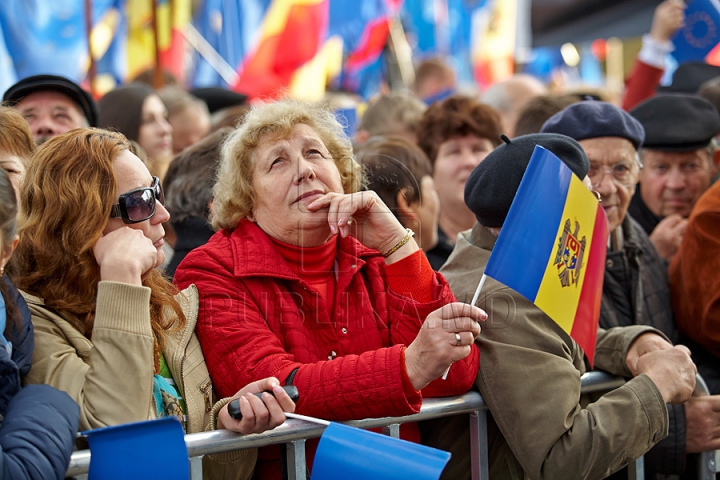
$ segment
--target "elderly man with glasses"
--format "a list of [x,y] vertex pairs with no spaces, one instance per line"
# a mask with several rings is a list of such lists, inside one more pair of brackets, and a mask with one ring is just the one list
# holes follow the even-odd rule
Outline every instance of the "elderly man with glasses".
[[[606,263],[600,321],[600,326],[604,328],[635,325],[650,325],[660,330],[675,344],[680,338],[671,305],[666,262],[658,253],[644,229],[627,213],[642,166],[638,153],[645,137],[644,128],[638,120],[616,106],[603,102],[584,101],[570,106],[550,118],[542,127],[542,132],[565,134],[577,140],[586,152],[590,162],[589,176],[594,189],[598,192],[608,221],[610,234]],[[645,456],[646,478],[655,478],[654,474],[682,474],[685,470],[687,453],[695,453],[720,448],[720,439],[715,433],[716,425],[720,425],[720,396],[693,397],[683,405],[668,405],[670,424],[669,435]]]

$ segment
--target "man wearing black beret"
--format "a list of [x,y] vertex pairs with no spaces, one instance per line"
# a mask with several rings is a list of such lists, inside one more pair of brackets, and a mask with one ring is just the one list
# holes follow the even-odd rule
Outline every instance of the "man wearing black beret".
[[629,112],[644,126],[646,136],[644,145],[640,152],[643,167],[639,177],[639,187],[632,200],[629,211],[649,235],[659,254],[666,260],[671,260],[680,243],[690,211],[702,194],[708,189],[717,170],[719,157],[715,155],[714,137],[720,133],[720,116],[711,103],[695,95],[669,94],[654,97],[640,104]]
[[35,75],[21,80],[9,88],[3,95],[3,101],[12,104],[24,117],[28,123],[36,144],[41,144],[51,138],[76,128],[91,127],[97,127],[98,114],[97,107],[91,95],[74,82],[64,77],[53,75]]
[[[489,476],[494,479],[532,478],[603,478],[640,456],[667,434],[668,424],[666,402],[684,401],[693,392],[695,371],[686,349],[672,347],[658,331],[646,325],[598,332],[595,364],[598,368],[633,379],[585,408],[580,405],[580,376],[585,372],[584,353],[576,342],[534,304],[503,284],[488,277],[477,305],[489,314],[477,341],[482,353],[476,384],[492,415],[488,418]],[[588,159],[579,144],[566,136],[553,134],[533,134],[518,137],[497,147],[472,171],[465,188],[465,202],[478,219],[473,228],[460,234],[452,254],[441,270],[459,301],[470,301],[494,246],[535,146],[540,145],[558,156],[579,178],[585,178],[589,167]]]
[[[599,325],[608,330],[614,327],[629,328],[636,325],[650,325],[661,331],[675,344],[681,338],[672,310],[666,263],[659,255],[647,234],[628,212],[640,169],[637,151],[643,146],[644,128],[637,119],[618,107],[604,102],[585,101],[571,105],[548,120],[542,127],[542,131],[566,134],[577,140],[588,155],[590,162],[590,178],[594,188],[600,195],[609,222],[610,242],[607,254]],[[686,454],[720,448],[720,440],[713,440],[712,428],[720,422],[720,396],[694,397],[683,405],[669,405],[669,435],[645,456],[646,479],[654,479],[656,475],[682,475],[686,466]],[[709,418],[712,426],[698,419]]]

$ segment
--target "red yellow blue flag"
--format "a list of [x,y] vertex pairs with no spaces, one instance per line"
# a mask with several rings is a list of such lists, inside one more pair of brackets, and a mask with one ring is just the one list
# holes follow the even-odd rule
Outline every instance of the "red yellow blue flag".
[[487,264],[484,273],[518,292],[531,301],[551,318],[580,345],[593,365],[597,329],[601,302],[608,234],[605,214],[596,198],[581,181],[557,156],[540,146],[536,146],[526,171]]

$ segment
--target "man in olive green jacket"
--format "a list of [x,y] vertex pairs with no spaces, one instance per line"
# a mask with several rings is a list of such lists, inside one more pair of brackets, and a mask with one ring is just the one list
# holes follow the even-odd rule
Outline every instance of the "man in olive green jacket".
[[[634,378],[585,408],[580,405],[581,376],[586,370],[583,351],[561,328],[531,302],[506,286],[488,278],[477,305],[490,315],[477,341],[481,352],[480,368],[476,384],[490,411],[488,430],[490,477],[494,479],[551,479],[562,478],[585,479],[603,478],[644,453],[667,434],[668,416],[665,403],[685,402],[693,390],[695,370],[686,349],[671,346],[662,334],[649,327],[638,326],[599,331],[594,365],[611,373]],[[441,270],[459,300],[469,302],[479,281],[535,144],[566,155],[562,158],[581,179],[587,173],[587,160],[577,142],[557,135],[540,134],[521,137],[499,147],[476,168],[466,184],[466,203],[486,225],[478,223],[470,230],[460,234],[453,252]],[[491,191],[499,184],[508,192]]]

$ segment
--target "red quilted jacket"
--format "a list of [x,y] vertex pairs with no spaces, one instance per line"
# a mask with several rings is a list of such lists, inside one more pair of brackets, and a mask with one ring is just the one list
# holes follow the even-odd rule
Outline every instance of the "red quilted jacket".
[[[419,303],[388,289],[383,258],[377,251],[366,248],[352,237],[339,240],[336,267],[335,310],[330,312],[320,295],[292,271],[266,234],[254,223],[243,220],[235,230],[217,232],[207,244],[190,252],[175,272],[175,282],[181,289],[194,282],[200,293],[200,309],[197,332],[214,385],[221,397],[230,396],[250,382],[274,375],[283,384],[292,371],[297,370],[292,382],[300,390],[297,413],[333,420],[342,420],[405,415],[418,412],[423,396],[446,396],[464,393],[472,387],[478,369],[479,353],[476,346],[466,359],[453,365],[447,380],[437,379],[420,392],[414,391],[404,371],[404,348],[412,342],[427,315],[441,306],[455,300],[446,281],[437,273],[433,286],[433,302]],[[402,435],[416,441],[419,437],[414,425]]]

